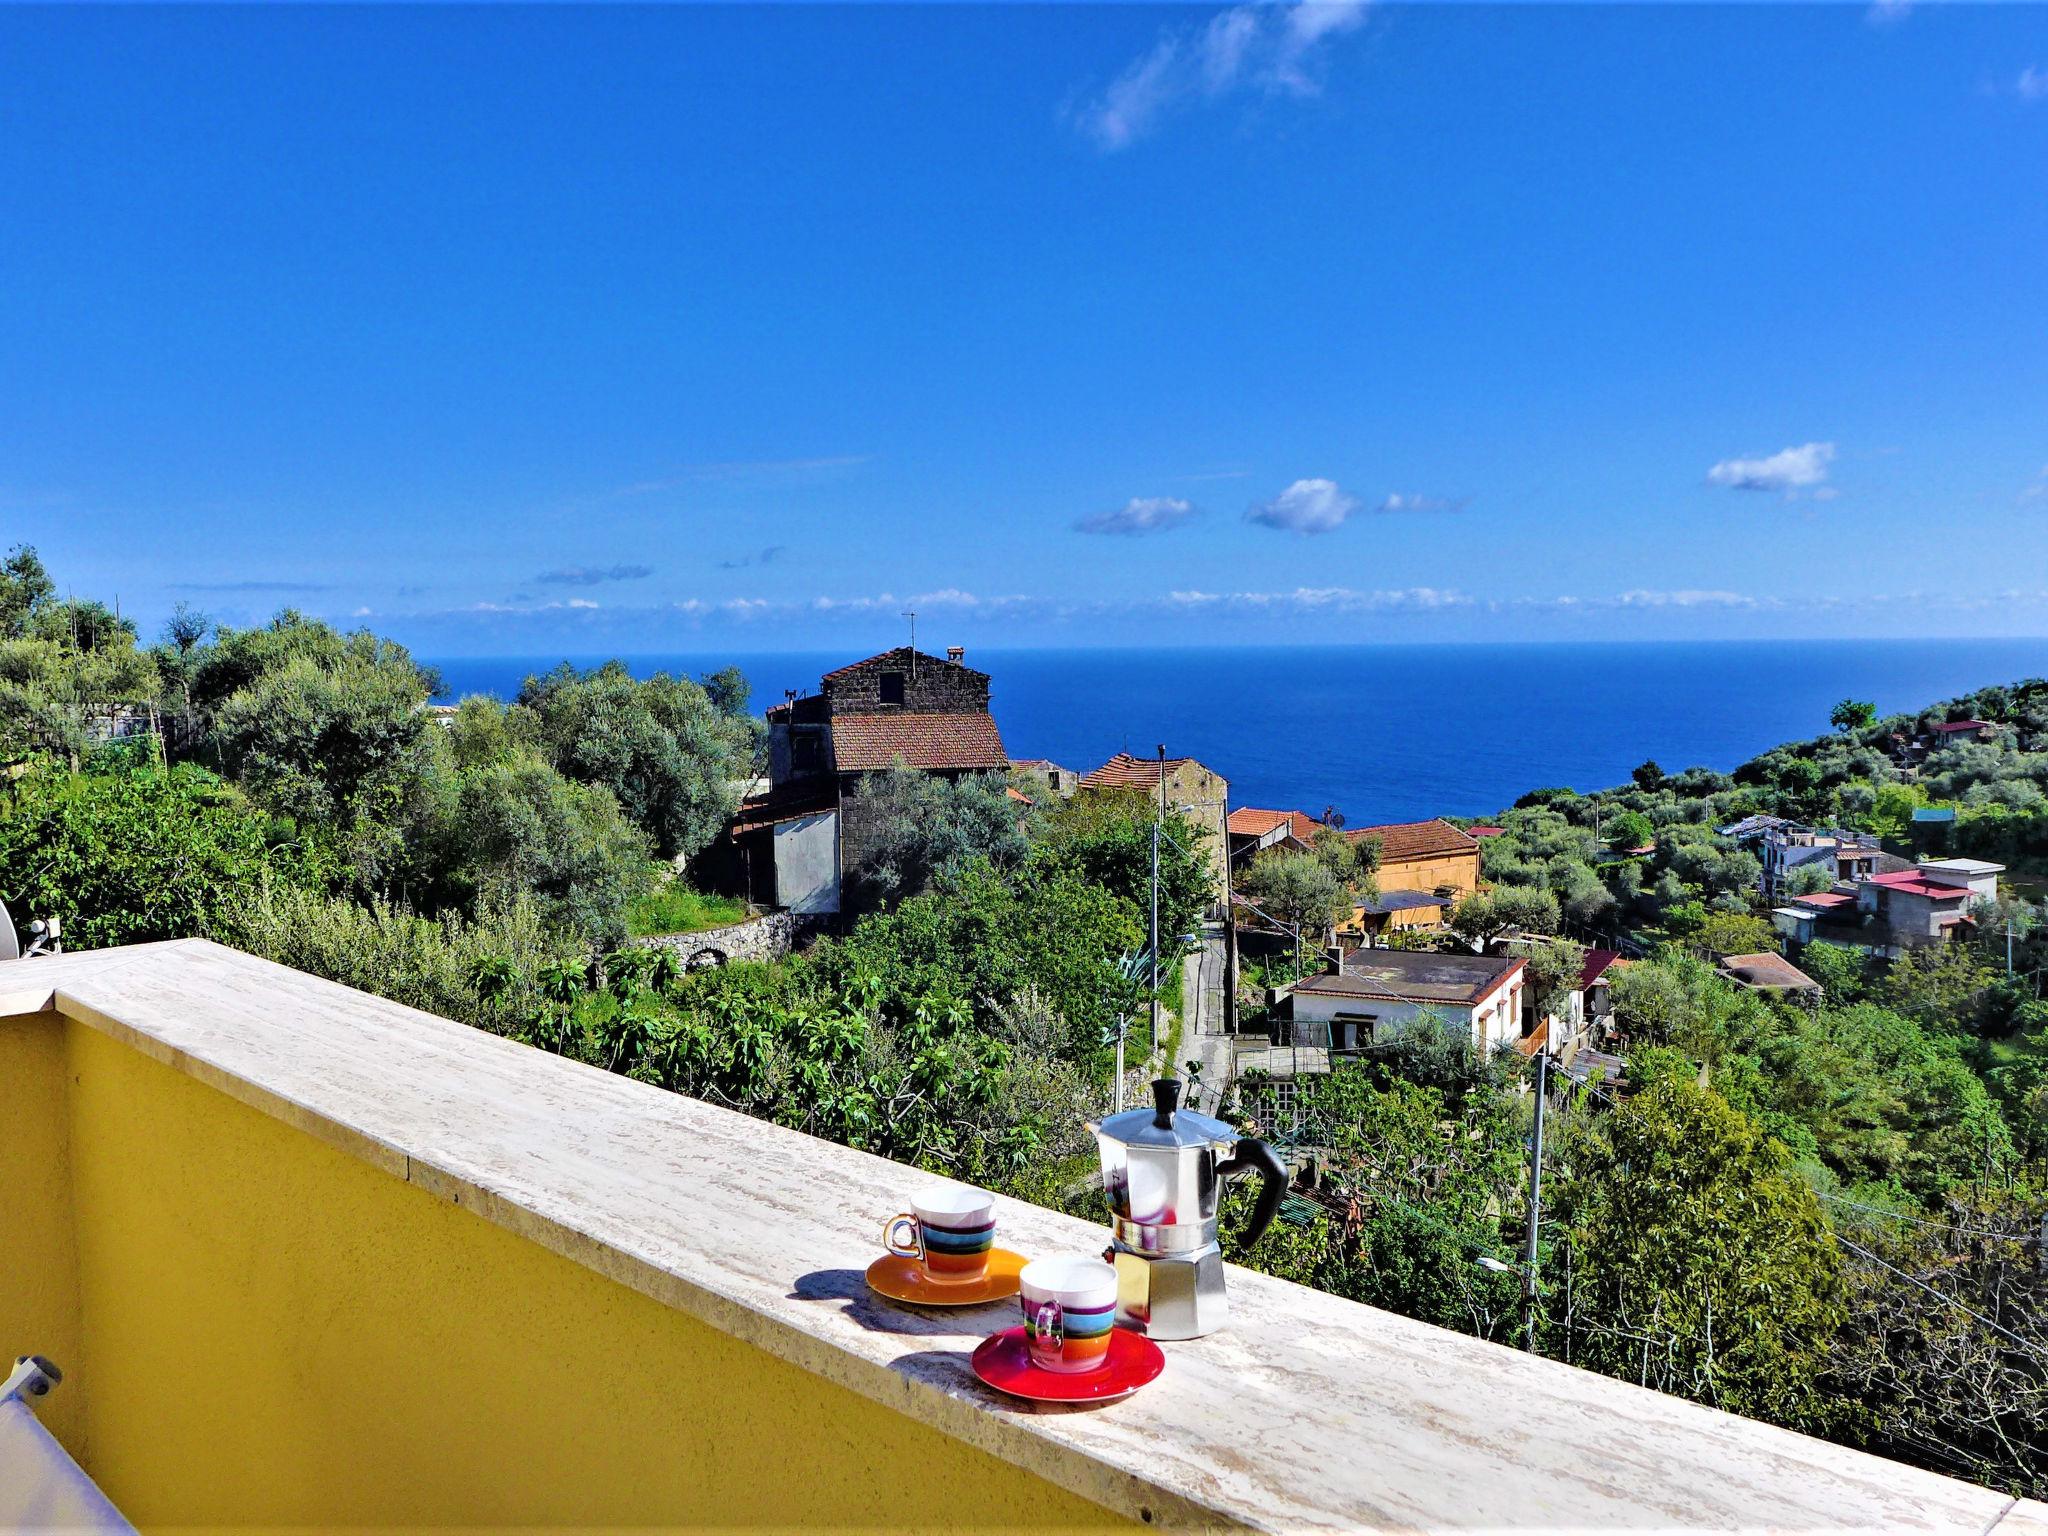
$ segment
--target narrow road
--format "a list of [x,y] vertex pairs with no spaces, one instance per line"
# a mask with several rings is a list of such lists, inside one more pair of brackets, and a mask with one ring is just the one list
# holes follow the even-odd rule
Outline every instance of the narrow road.
[[1167,1064],[1176,1075],[1184,1073],[1187,1060],[1194,1059],[1202,1062],[1200,1106],[1204,1112],[1212,1112],[1230,1086],[1234,1060],[1233,1041],[1224,1033],[1225,1021],[1226,934],[1221,924],[1205,924],[1201,946],[1185,957],[1184,997],[1188,1000],[1179,1061]]

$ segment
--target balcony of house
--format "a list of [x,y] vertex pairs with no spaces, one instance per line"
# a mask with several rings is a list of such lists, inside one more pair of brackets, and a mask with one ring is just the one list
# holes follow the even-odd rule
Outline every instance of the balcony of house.
[[[1166,1349],[1165,1374],[1130,1398],[1088,1410],[1039,1409],[994,1394],[971,1373],[972,1346],[1012,1320],[1013,1303],[946,1313],[904,1310],[868,1294],[862,1272],[920,1174],[197,941],[0,964],[0,1065],[9,1121],[0,1154],[0,1347],[53,1357],[66,1379],[38,1408],[44,1423],[127,1517],[143,1528],[710,1527],[1066,1530],[1115,1525],[1391,1531],[1608,1530],[2042,1532],[2039,1507],[1233,1268],[1226,1330]],[[998,1208],[1000,1242],[1032,1255],[1099,1252],[1105,1228],[1005,1199]]]

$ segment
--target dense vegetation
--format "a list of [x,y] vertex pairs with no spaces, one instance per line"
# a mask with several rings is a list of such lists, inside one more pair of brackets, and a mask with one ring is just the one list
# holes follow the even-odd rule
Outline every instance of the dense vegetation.
[[[1770,752],[1728,775],[1642,766],[1629,784],[1596,796],[1551,789],[1523,797],[1485,846],[1486,890],[1459,904],[1449,942],[1524,944],[1538,996],[1562,1007],[1590,940],[1626,946],[1636,958],[1612,983],[1627,1080],[1558,1085],[1550,1116],[1533,1310],[1521,1296],[1532,1102],[1520,1056],[1478,1060],[1466,1039],[1428,1026],[1301,1085],[1299,1105],[1251,1079],[1228,1110],[1312,1162],[1316,1180],[1264,1239],[1232,1256],[1341,1295],[2018,1491],[2048,1490],[2048,1288],[2038,1239],[2048,1195],[2048,953],[2024,896],[2048,852],[2048,685],[2028,682],[1890,721],[1845,700],[1830,735]],[[869,917],[787,961],[690,972],[628,936],[736,916],[686,884],[758,759],[760,732],[738,674],[634,680],[618,665],[534,677],[512,703],[469,698],[444,719],[426,708],[435,680],[399,646],[287,612],[261,628],[227,631],[182,611],[153,647],[103,605],[63,598],[28,550],[0,565],[0,892],[18,916],[59,915],[74,947],[200,934],[675,1091],[1094,1216],[1083,1120],[1104,1105],[1110,1043],[1142,1013],[1153,807],[1138,791],[1020,804],[999,776],[943,781],[898,769],[861,786],[878,823]],[[1841,822],[1903,845],[1913,805],[1953,804],[1957,849],[2013,864],[2020,894],[1980,914],[1973,941],[1884,965],[1820,944],[1799,957],[1826,993],[1810,1007],[1736,989],[1707,957],[1774,942],[1756,896],[1757,862],[1713,829],[1756,811]],[[1317,926],[1372,888],[1374,850],[1329,837],[1310,853],[1262,861],[1249,884],[1284,920]],[[1209,899],[1200,830],[1176,816],[1163,843],[1161,926],[1170,953]],[[1935,749],[1909,773],[1895,764],[1892,736],[1965,716],[2003,725],[1996,741]]]

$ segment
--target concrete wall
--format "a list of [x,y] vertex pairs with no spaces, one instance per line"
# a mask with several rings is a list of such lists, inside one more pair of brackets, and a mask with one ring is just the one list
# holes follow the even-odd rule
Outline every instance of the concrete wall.
[[1010,1526],[1047,1532],[1124,1523],[1118,1517],[1019,1468],[778,1358],[246,1105],[88,1026],[42,1014],[0,1019],[0,1053],[10,1090],[8,1135],[0,1140],[0,1258],[12,1283],[0,1285],[0,1339],[51,1354],[67,1374],[38,1414],[127,1516],[144,1529],[816,1528]]

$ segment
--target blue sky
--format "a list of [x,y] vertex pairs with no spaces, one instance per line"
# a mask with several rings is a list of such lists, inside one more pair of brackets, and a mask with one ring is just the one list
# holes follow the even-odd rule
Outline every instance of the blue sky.
[[2048,6],[1882,6],[1482,6],[0,10],[0,542],[33,541],[70,588],[118,600],[152,629],[179,599],[241,623],[288,603],[446,655],[865,646],[899,638],[908,607],[933,645],[2048,633]]

